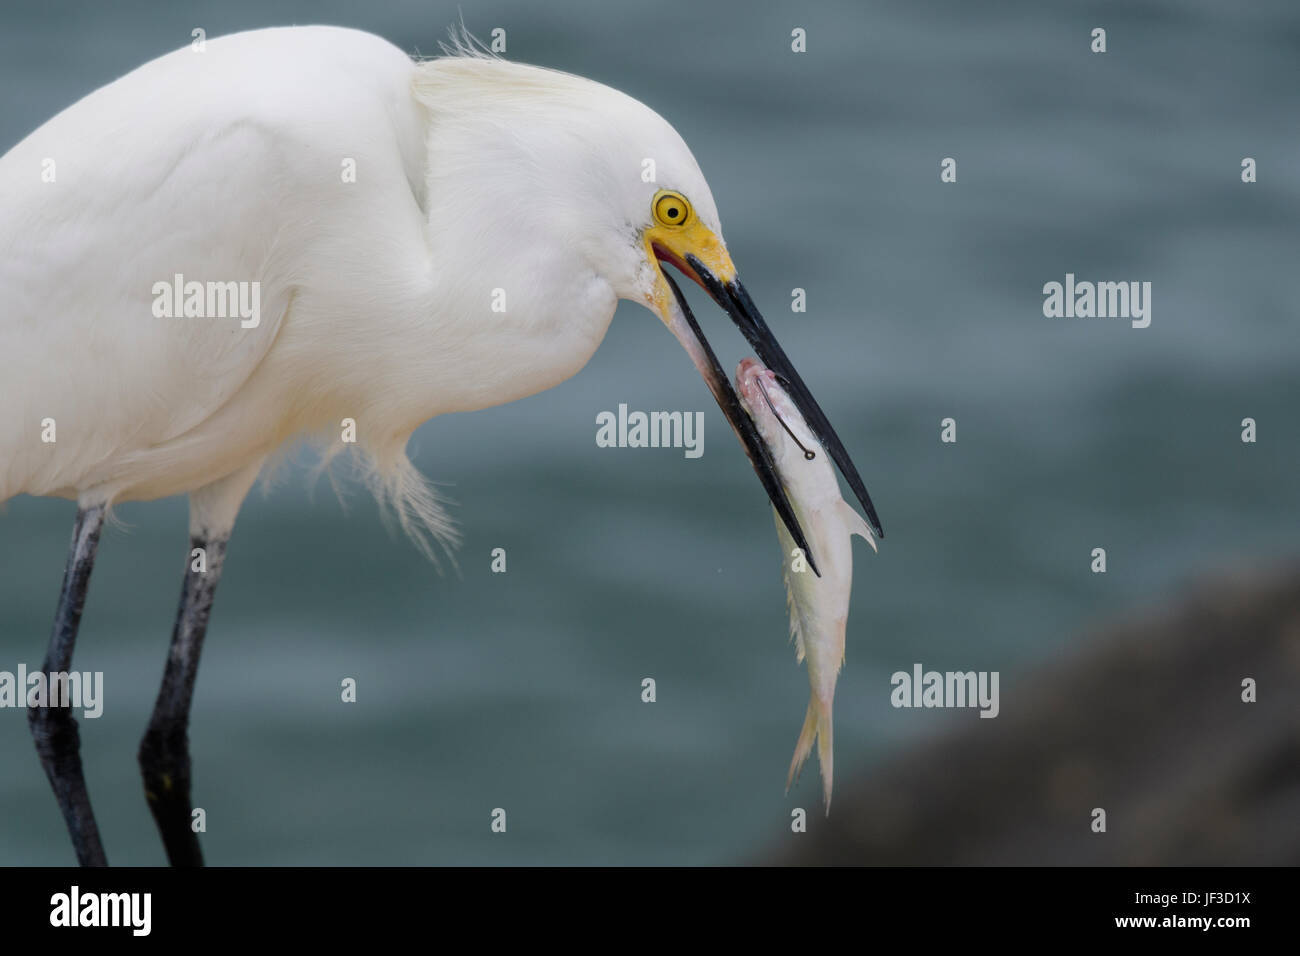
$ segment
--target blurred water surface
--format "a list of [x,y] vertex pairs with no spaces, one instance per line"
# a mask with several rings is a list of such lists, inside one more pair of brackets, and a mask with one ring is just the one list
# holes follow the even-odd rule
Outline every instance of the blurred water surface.
[[[1241,7],[1214,2],[965,5],[957,2],[540,3],[461,3],[470,30],[508,29],[509,56],[590,76],[640,97],[677,125],[709,177],[740,272],[859,464],[888,531],[878,557],[859,547],[846,668],[836,698],[837,777],[865,774],[908,742],[975,715],[890,709],[888,674],[912,664],[1002,671],[1004,681],[1068,650],[1079,629],[1130,605],[1157,601],[1192,573],[1295,552],[1298,203],[1297,114],[1300,6],[1278,0]],[[460,575],[438,576],[404,540],[388,534],[363,490],[348,493],[346,514],[326,481],[309,494],[301,462],[245,505],[212,621],[192,718],[197,801],[209,814],[205,850],[212,864],[703,863],[732,861],[787,838],[790,807],[818,805],[814,767],[787,799],[781,789],[809,689],[789,647],[773,523],[760,486],[685,355],[648,311],[624,304],[591,364],[564,386],[513,405],[429,422],[414,438],[416,464],[446,487],[465,533]],[[85,3],[6,5],[0,16],[0,150],[80,96],[205,28],[209,36],[262,26],[322,22],[363,27],[427,55],[458,15],[453,3],[234,2]],[[163,862],[136,772],[135,751],[161,675],[186,543],[185,501],[176,499],[121,507],[128,529],[106,532],[79,640],[76,668],[106,673],[105,715],[81,725],[87,777],[110,859],[123,865]],[[68,502],[18,498],[0,516],[0,670],[42,660],[74,511]],[[66,864],[72,851],[19,710],[0,711],[0,863]],[[1043,318],[1041,286],[1072,271],[1081,279],[1152,281],[1153,324]],[[595,447],[595,415],[623,402],[631,408],[705,411],[705,454]],[[693,297],[726,365],[743,356],[743,342],[716,309]],[[1107,548],[1109,573],[1088,573],[1091,548]],[[939,161],[958,158],[958,184],[939,183]],[[1092,27],[1108,29],[1108,54],[1088,52]],[[957,419],[958,444],[938,442],[940,418]],[[1259,183],[1240,183],[1241,157],[1259,161]],[[789,52],[791,27],[808,29],[808,53]],[[359,702],[340,704],[339,681],[357,678]],[[1259,422],[1259,444],[1238,441],[1245,416]],[[490,574],[489,552],[507,548],[508,573]],[[807,289],[808,313],[789,312],[791,288]],[[488,831],[494,807],[508,810],[508,834]],[[639,700],[645,676],[657,680],[657,703]]]

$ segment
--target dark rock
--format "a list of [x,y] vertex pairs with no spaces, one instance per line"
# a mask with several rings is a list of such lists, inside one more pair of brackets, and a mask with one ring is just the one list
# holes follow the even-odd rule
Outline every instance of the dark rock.
[[[994,734],[984,727],[954,732],[903,756],[837,792],[829,820],[810,820],[810,831],[768,862],[790,864],[1175,865],[1294,865],[1300,862],[1300,566],[1262,573],[1241,572],[1202,581],[1183,598],[1156,612],[1134,615],[1084,643],[1081,654],[1001,687],[1002,711]],[[1242,702],[1242,681],[1249,676],[1257,682],[1258,703]],[[1106,833],[1092,832],[1092,810],[1106,810]]]

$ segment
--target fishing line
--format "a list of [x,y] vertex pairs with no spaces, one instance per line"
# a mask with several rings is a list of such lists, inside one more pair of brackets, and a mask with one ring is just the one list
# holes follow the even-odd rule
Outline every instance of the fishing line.
[[756,377],[755,382],[757,383],[765,401],[773,415],[787,433],[796,444],[803,451],[805,459],[810,461],[815,459],[817,453],[805,447],[781,417],[775,408],[767,392],[760,379]]

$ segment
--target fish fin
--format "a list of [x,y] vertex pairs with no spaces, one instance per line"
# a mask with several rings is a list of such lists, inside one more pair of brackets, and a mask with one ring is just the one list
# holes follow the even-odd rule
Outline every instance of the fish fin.
[[831,709],[829,705],[822,707],[815,696],[810,701],[788,773],[786,789],[787,793],[797,778],[816,741],[822,781],[825,812],[829,816],[833,779],[833,733]]
[[810,754],[816,733],[817,718],[816,709],[816,701],[814,697],[810,701],[797,743],[787,777],[786,791],[787,793],[799,775],[805,761]]
[[796,662],[801,663],[805,656],[805,649],[802,630],[792,584],[791,572],[787,561],[783,565],[783,579],[786,589],[787,605],[790,621],[790,638],[794,641],[796,648]]
[[870,545],[874,551],[878,550],[871,528],[852,506],[842,499],[838,503],[839,515],[848,527],[850,535],[856,534],[864,538]]

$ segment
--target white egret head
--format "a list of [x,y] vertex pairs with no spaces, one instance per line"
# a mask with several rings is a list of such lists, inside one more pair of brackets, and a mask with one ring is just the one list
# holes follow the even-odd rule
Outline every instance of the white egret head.
[[442,224],[473,219],[479,232],[492,228],[495,213],[516,240],[510,248],[526,249],[525,238],[535,245],[564,245],[572,263],[585,265],[607,282],[617,297],[646,304],[670,325],[672,292],[661,276],[660,259],[684,268],[688,254],[697,256],[722,282],[733,280],[735,271],[722,238],[718,213],[707,182],[685,141],[665,119],[638,100],[594,81],[557,71],[505,61],[459,48],[460,55],[426,62],[416,80],[416,96],[430,106],[429,193],[441,207],[434,213]]

